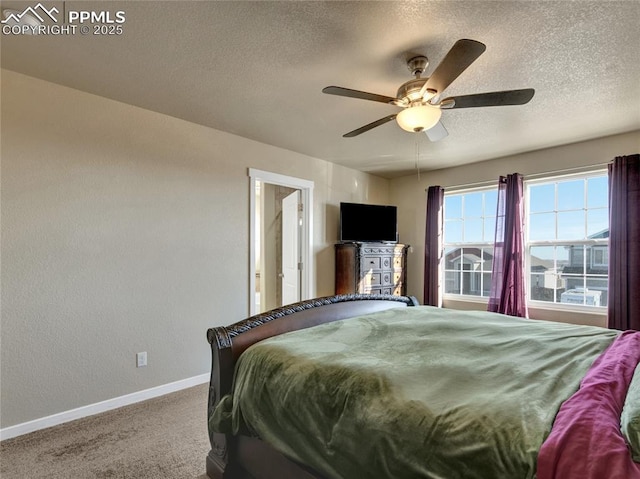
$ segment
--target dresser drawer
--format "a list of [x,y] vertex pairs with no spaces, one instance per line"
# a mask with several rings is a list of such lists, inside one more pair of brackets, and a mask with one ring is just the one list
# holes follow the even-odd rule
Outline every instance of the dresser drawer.
[[364,271],[375,270],[391,270],[399,268],[402,268],[402,258],[397,259],[396,261],[395,257],[389,256],[374,256],[368,255],[362,257],[362,266]]
[[366,255],[368,256],[363,256],[362,261],[363,268],[364,272],[371,270],[378,270],[382,269],[382,258],[378,256],[370,256]]
[[373,272],[367,272],[364,276],[363,280],[365,289],[367,287],[374,286],[378,286],[382,284],[382,274],[378,272],[377,273]]
[[363,292],[366,294],[386,294],[390,295],[392,294],[397,296],[401,295],[401,293],[399,289],[395,290],[397,289],[390,287],[378,287],[374,288],[366,288]]

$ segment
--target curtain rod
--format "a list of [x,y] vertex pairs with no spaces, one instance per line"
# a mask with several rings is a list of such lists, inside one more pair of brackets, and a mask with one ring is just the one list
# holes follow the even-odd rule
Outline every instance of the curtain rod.
[[590,165],[585,166],[562,169],[543,173],[538,173],[524,176],[524,179],[536,179],[548,176],[552,176],[558,174],[574,172],[576,173],[594,171],[594,170],[606,168],[611,162],[601,163]]
[[470,183],[445,187],[445,191],[450,192],[448,191],[454,190],[465,189],[482,188],[497,185],[497,179],[492,180],[486,180],[486,181]]
[[[601,163],[577,167],[562,169],[527,175],[523,175],[525,180],[537,179],[547,177],[551,177],[559,174],[566,173],[575,172],[575,173],[591,171],[607,167],[612,162],[607,162],[605,163]],[[496,185],[499,179],[495,179],[478,182],[456,185],[445,187],[446,191],[452,191],[463,189],[482,188]]]

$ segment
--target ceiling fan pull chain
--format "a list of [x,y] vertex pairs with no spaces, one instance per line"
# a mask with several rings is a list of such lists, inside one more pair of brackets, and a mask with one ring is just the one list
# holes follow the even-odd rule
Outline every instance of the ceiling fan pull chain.
[[418,133],[414,134],[415,140],[415,148],[416,154],[415,167],[417,171],[417,177],[418,181],[420,181],[420,177],[419,158],[420,151],[419,146],[419,142]]

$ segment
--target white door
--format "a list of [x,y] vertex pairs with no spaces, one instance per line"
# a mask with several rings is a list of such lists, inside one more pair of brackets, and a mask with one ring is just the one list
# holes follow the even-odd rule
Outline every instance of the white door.
[[300,301],[300,271],[298,267],[300,260],[299,208],[300,200],[300,190],[296,191],[283,199],[282,208],[282,306]]

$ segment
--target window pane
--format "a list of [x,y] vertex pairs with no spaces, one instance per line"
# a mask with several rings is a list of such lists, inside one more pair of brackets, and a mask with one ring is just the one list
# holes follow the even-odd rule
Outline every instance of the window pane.
[[599,307],[606,306],[607,302],[607,280],[600,277],[585,276],[581,278],[574,278],[574,283],[561,296],[561,303],[578,304],[589,306]]
[[557,208],[559,211],[564,210],[584,209],[584,189],[585,181],[581,179],[582,180],[568,181],[558,183],[557,194]]
[[553,286],[554,282],[552,280],[551,285],[552,287],[548,287],[549,285],[547,279],[548,275],[544,274],[539,274],[531,274],[530,282],[531,286],[530,296],[532,300],[554,302],[554,298],[555,290]]
[[587,255],[587,273],[596,274],[601,274],[605,275],[608,274],[609,250],[607,245],[597,245],[589,248]]
[[459,273],[451,272],[447,271],[445,274],[445,293],[460,294],[460,277]]
[[482,193],[473,193],[464,195],[464,218],[474,217],[478,217],[482,216],[483,211],[482,210],[483,203],[482,202]]
[[561,294],[560,303],[569,304],[585,305],[585,300],[589,295],[585,294],[584,288],[581,286],[577,286],[575,287],[571,287]]
[[445,237],[444,240],[447,243],[452,243],[461,242],[463,238],[463,222],[460,220],[446,220],[444,228],[445,229],[444,234]]
[[555,186],[552,182],[552,184],[537,185],[531,186],[529,198],[530,202],[529,209],[532,213],[541,212],[549,212],[555,210]]
[[570,254],[573,248],[574,247],[562,246],[556,246],[555,249],[556,264],[558,269],[561,270],[566,266],[570,264]]
[[494,217],[486,217],[484,220],[484,226],[483,241],[489,241],[493,242],[495,240],[495,236],[496,218]]
[[609,215],[608,209],[602,208],[599,209],[587,210],[587,238],[601,238],[608,237],[609,222],[608,213]]
[[460,256],[462,250],[459,248],[446,248],[445,251],[445,257],[444,266],[446,270],[459,269],[455,266],[460,264]]
[[606,175],[599,177],[587,179],[587,208],[602,207],[608,207],[608,179]]
[[530,215],[529,234],[529,238],[534,241],[539,240],[551,240],[556,239],[555,228],[555,213],[539,213]]
[[608,279],[600,277],[592,276],[586,276],[586,283],[589,296],[593,296],[595,300],[599,301],[599,304],[589,304],[595,306],[607,306],[608,286]]
[[477,273],[473,273],[469,271],[462,272],[462,282],[463,280],[462,289],[462,294],[479,296],[478,286],[477,288],[476,285],[475,277]]
[[530,248],[530,254],[529,258],[531,275],[530,292],[531,299],[541,301],[556,302],[558,295],[562,292],[563,282],[558,273],[557,264],[555,260],[556,254],[556,246],[535,246]]
[[555,246],[535,246],[530,248],[530,258],[529,264],[531,273],[542,272],[555,269],[554,255],[555,257]]
[[489,272],[485,272],[487,273],[483,273],[483,281],[482,296],[486,297],[490,297],[491,279],[491,273]]
[[493,256],[493,247],[486,247],[488,248],[483,248],[482,252],[483,258],[484,259],[482,269],[487,272],[491,272],[492,268]]
[[577,302],[575,298],[572,299],[572,296],[578,295],[582,297],[585,283],[584,276],[568,275],[563,276],[564,286],[564,291],[561,295],[560,302],[571,303],[578,303],[582,304],[583,300]]
[[571,239],[575,240],[577,239],[585,239],[585,217],[584,210],[578,210],[580,211],[560,212],[558,214],[558,219],[557,223],[558,233],[558,239],[566,240]]
[[563,273],[568,274],[584,274],[584,245],[573,245],[569,246],[558,246],[558,253],[560,253],[563,249],[566,254],[567,262],[564,264]]
[[465,219],[464,226],[464,236],[463,240],[466,242],[481,242],[483,239],[483,222],[481,218]]
[[444,201],[444,205],[445,219],[449,219],[462,218],[462,195],[456,195],[454,196],[445,196]]
[[485,200],[485,204],[484,211],[485,216],[495,216],[497,211],[497,190],[492,190],[484,193]]

